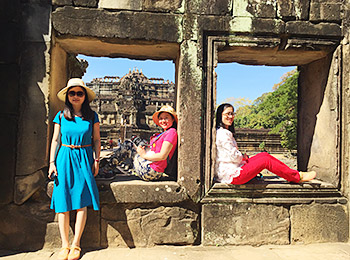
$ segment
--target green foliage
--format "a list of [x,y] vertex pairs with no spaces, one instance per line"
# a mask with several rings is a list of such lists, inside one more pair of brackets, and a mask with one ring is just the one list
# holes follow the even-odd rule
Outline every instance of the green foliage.
[[252,105],[249,105],[241,107],[236,111],[237,115],[235,119],[235,127],[257,129],[263,128],[267,129],[271,129],[271,133],[281,133],[281,145],[291,150],[296,149],[297,116],[297,100],[298,76],[300,75],[295,70],[294,73],[289,73],[283,78],[281,83],[274,85],[274,92],[269,92],[264,94],[255,100]]

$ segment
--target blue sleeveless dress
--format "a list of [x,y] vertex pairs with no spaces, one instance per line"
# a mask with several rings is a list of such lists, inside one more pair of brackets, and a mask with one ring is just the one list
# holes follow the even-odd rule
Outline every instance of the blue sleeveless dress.
[[[92,205],[94,210],[99,210],[99,196],[97,186],[92,171],[92,167],[94,162],[92,146],[73,149],[65,146],[61,146],[56,157],[56,166],[58,175],[54,185],[51,203],[51,209],[54,209],[56,213],[61,213],[86,207]],[[68,145],[85,145],[92,144],[92,136],[93,124],[99,122],[98,116],[95,111],[94,122],[84,120],[79,117],[75,117],[75,121],[67,121],[64,116],[60,117],[60,112],[58,112],[53,121],[53,122],[61,125],[61,143]]]

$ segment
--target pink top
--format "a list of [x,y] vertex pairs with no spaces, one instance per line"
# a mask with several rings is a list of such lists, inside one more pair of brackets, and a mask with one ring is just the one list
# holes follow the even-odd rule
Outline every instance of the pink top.
[[[166,141],[170,142],[173,146],[169,154],[169,158],[171,159],[174,153],[177,146],[177,132],[175,128],[171,128],[160,134],[160,136],[152,138],[150,141],[151,152],[152,151],[156,152],[154,153],[159,153],[161,150],[163,142]],[[160,161],[153,162],[150,165],[151,168],[158,172],[164,172],[164,171],[167,166],[167,159]]]

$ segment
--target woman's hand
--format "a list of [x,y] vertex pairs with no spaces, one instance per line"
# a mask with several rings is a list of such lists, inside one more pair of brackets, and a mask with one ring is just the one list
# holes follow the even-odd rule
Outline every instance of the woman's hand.
[[144,156],[146,153],[145,146],[138,146],[136,149],[137,153],[143,158],[144,158]]
[[98,174],[99,170],[99,161],[96,161],[95,159],[94,164],[92,168],[92,172],[94,177]]
[[56,167],[54,163],[50,163],[48,174],[48,178],[51,179],[53,179],[56,175],[57,177],[57,171]]
[[248,161],[249,157],[246,153],[244,154],[243,155],[243,161]]

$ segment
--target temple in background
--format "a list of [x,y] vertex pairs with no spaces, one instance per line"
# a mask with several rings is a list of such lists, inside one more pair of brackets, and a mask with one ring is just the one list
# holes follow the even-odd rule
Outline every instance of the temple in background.
[[175,84],[160,78],[148,78],[140,71],[134,68],[121,78],[117,76],[106,76],[102,78],[96,78],[85,84],[89,87],[97,94],[96,98],[91,104],[92,109],[98,113],[100,119],[101,135],[102,142],[110,139],[110,138],[123,140],[129,138],[134,135],[147,139],[154,133],[161,130],[153,123],[152,114],[162,106],[167,104],[173,106],[175,105]]

